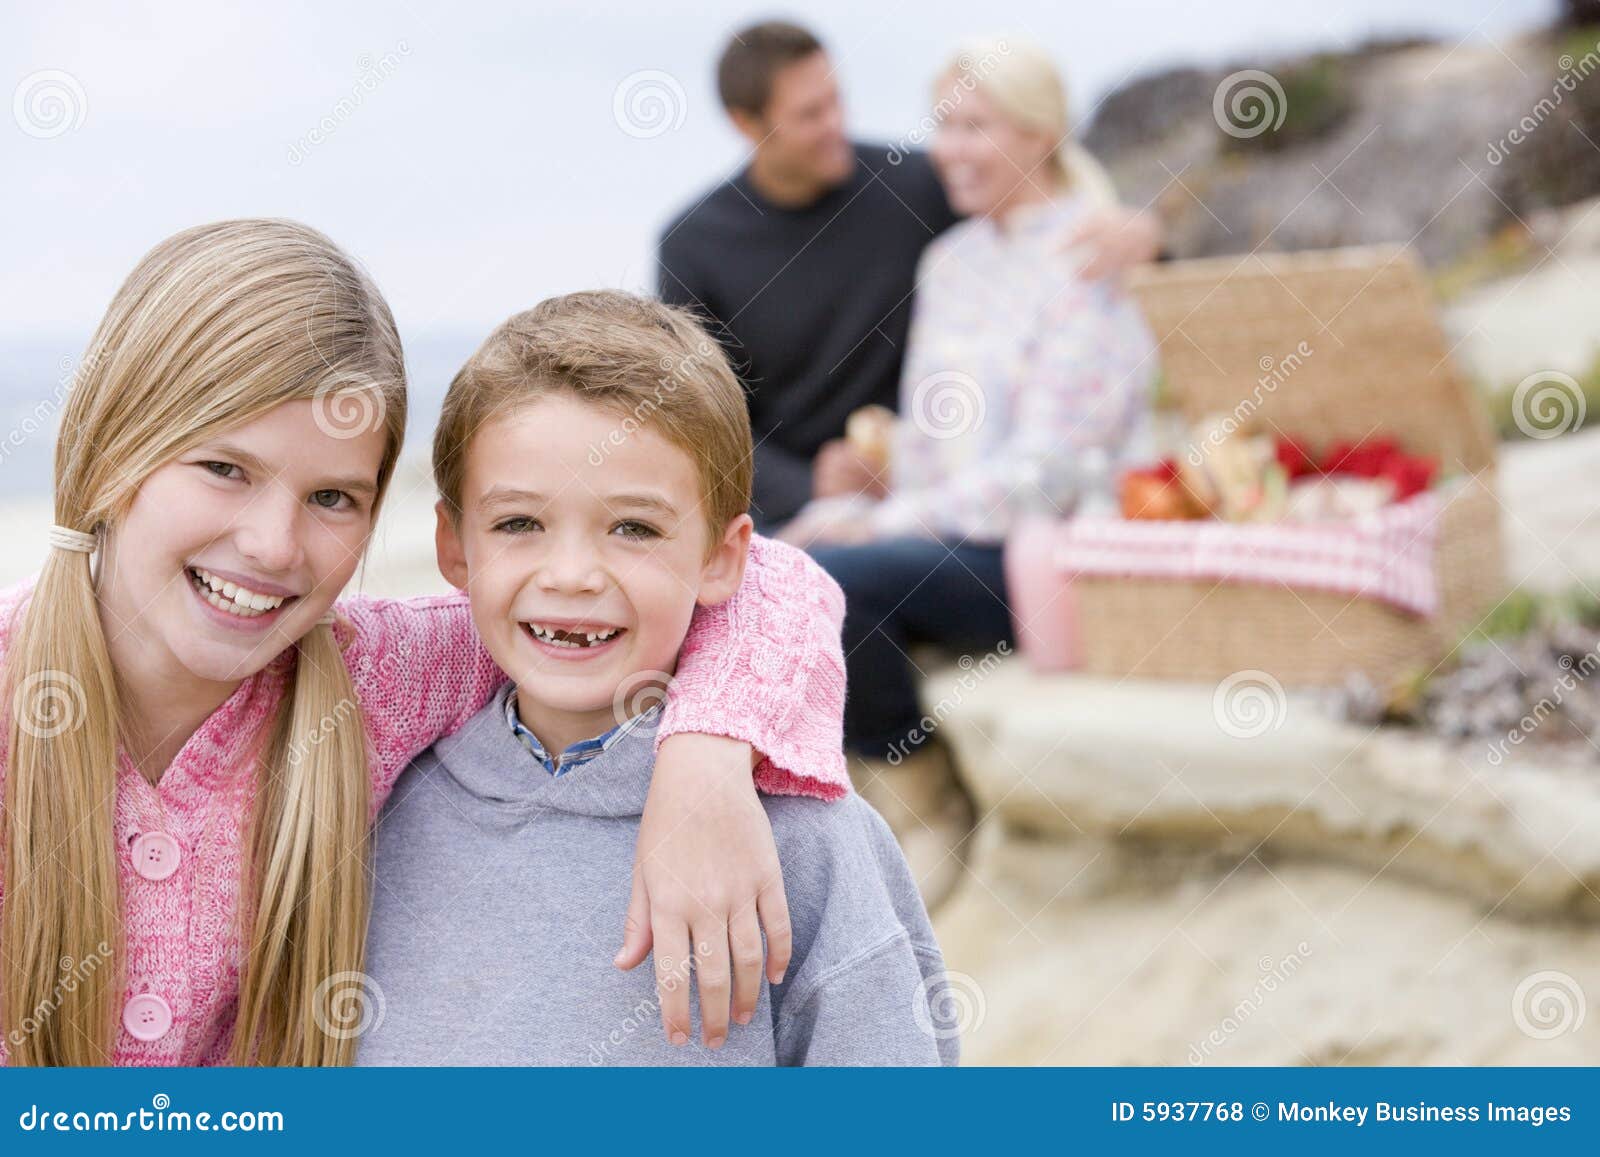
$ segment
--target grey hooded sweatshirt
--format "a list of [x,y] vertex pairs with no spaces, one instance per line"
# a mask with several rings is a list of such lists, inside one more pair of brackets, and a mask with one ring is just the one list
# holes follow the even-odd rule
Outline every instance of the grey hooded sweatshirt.
[[801,797],[762,797],[781,860],[792,925],[793,955],[785,980],[775,987],[763,980],[754,1020],[745,1027],[732,1022],[723,1048],[707,1051],[699,1043],[698,995],[691,984],[691,1043],[675,1048],[664,1040],[653,961],[625,974],[612,965],[628,903],[635,843],[654,764],[651,728],[637,727],[596,758],[554,778],[509,730],[504,709],[509,684],[468,724],[421,755],[404,771],[378,820],[365,1030],[358,1044],[358,1064],[376,1065],[954,1065],[960,1051],[942,958],[913,878],[886,823],[856,794],[834,804]]

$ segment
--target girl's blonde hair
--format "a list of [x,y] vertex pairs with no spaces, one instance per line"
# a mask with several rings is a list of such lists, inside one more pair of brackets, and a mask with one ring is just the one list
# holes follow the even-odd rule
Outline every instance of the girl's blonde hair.
[[[402,350],[391,314],[371,280],[325,236],[295,222],[256,219],[217,223],[180,232],[148,253],[119,289],[91,343],[62,416],[55,458],[54,513],[57,525],[102,535],[125,515],[145,477],[189,448],[293,400],[349,407],[354,389],[389,437],[378,480],[381,497],[404,439],[405,401]],[[10,636],[7,666],[3,903],[0,907],[0,1015],[14,1064],[108,1064],[113,1057],[124,975],[122,966],[96,968],[69,987],[60,983],[64,960],[97,961],[107,946],[122,961],[121,904],[114,820],[121,714],[118,686],[100,620],[90,555],[53,549]],[[364,732],[350,678],[330,625],[319,625],[298,642],[294,671],[275,720],[259,743],[251,834],[239,895],[244,947],[233,1050],[235,1063],[347,1064],[353,1043],[327,1030],[326,980],[362,969],[368,905],[369,775]],[[24,716],[23,696],[53,683],[82,693],[74,726],[40,728]],[[294,742],[316,731],[327,737],[313,744]]]
[[1048,54],[1040,47],[1027,41],[1001,38],[971,41],[959,47],[939,73],[935,98],[941,109],[960,99],[943,91],[952,82],[964,91],[981,90],[1007,119],[1021,127],[1044,135],[1057,142],[1047,162],[1062,188],[1087,196],[1094,204],[1115,205],[1118,199],[1111,179],[1099,162],[1072,140],[1068,101],[1062,77]]

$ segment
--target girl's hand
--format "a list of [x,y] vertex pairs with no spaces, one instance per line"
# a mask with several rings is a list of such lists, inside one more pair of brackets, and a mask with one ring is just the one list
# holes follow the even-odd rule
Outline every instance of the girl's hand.
[[747,743],[717,736],[688,733],[670,736],[661,743],[640,829],[623,947],[613,962],[624,971],[638,966],[654,948],[662,1021],[669,1042],[686,1044],[691,1027],[688,979],[691,945],[699,986],[703,1044],[718,1048],[727,1037],[731,993],[733,1021],[745,1025],[753,1017],[760,989],[763,926],[767,935],[767,980],[779,984],[790,962],[791,940],[787,901],[770,824],[756,794],[752,772],[760,757]]

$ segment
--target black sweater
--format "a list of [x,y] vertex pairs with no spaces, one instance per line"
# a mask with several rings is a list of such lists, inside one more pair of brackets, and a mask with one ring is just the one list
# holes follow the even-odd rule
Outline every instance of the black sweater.
[[867,403],[895,406],[909,324],[916,263],[926,243],[956,221],[926,155],[857,145],[857,163],[849,179],[804,208],[779,208],[760,196],[744,172],[732,177],[670,223],[660,240],[659,292],[664,301],[698,308],[725,345],[747,389],[756,449],[755,517],[768,528],[792,516],[811,495],[811,460],[824,442],[842,435],[848,414]]

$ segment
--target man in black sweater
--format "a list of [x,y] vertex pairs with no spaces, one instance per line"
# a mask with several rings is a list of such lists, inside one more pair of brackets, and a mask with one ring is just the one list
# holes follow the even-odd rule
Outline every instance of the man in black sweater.
[[[916,266],[924,245],[957,220],[925,153],[851,143],[831,65],[818,39],[802,28],[774,21],[737,33],[718,62],[719,95],[732,121],[753,146],[747,168],[713,189],[670,223],[659,241],[659,294],[665,301],[697,308],[726,347],[746,386],[755,440],[754,518],[768,532],[794,515],[811,497],[862,491],[880,496],[886,481],[842,439],[848,415],[869,403],[895,408],[910,318]],[[1153,253],[1155,225],[1145,214],[1105,222],[1098,235],[1069,239],[1096,248],[1105,273]]]

